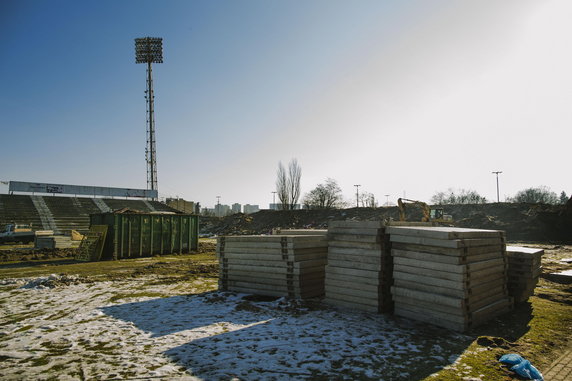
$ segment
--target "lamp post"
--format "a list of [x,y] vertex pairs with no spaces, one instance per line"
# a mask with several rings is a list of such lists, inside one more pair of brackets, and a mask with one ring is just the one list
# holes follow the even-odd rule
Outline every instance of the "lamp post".
[[359,187],[362,186],[358,184],[353,186],[357,187],[356,188],[356,207],[360,208],[359,207]]
[[136,38],[135,43],[136,63],[147,63],[147,85],[146,92],[147,116],[147,135],[146,152],[147,174],[147,189],[154,190],[158,189],[157,178],[156,147],[155,134],[154,105],[154,96],[152,74],[152,63],[163,63],[162,48],[162,38],[144,37],[146,38]]
[[497,203],[500,203],[499,183],[499,180],[498,175],[503,172],[501,171],[494,171],[491,173],[496,174],[496,178],[497,194]]
[[273,194],[273,205],[272,209],[274,210],[278,209],[276,208],[275,197],[277,192],[275,191],[270,192]]

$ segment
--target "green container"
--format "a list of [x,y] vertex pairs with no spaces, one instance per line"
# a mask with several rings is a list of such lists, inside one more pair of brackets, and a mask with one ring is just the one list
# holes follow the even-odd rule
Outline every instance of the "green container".
[[192,250],[198,250],[198,229],[199,223],[197,215],[179,214],[150,214],[128,213],[103,213],[90,215],[90,225],[105,225],[109,227],[103,250],[102,259],[118,259],[135,258],[155,255],[188,253]]

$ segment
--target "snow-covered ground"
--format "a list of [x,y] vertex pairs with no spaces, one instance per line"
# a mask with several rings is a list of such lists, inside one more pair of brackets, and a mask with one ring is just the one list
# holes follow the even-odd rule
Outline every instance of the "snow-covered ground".
[[149,277],[122,281],[87,283],[73,280],[51,283],[45,278],[32,280],[14,279],[0,282],[0,375],[3,380],[123,380],[127,379],[200,380],[382,379],[387,380],[408,380],[426,376],[453,362],[472,339],[468,337],[435,328],[424,327],[382,315],[335,309],[316,303],[302,303],[285,299],[258,301],[241,294],[201,291],[216,288],[215,280],[197,280],[184,283],[162,284]]

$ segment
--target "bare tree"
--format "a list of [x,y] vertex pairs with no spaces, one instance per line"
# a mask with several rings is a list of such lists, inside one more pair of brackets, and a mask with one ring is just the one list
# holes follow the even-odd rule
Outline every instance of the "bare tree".
[[546,186],[541,186],[534,188],[529,188],[519,191],[514,197],[509,199],[510,202],[523,203],[535,203],[552,204],[556,204],[560,201],[556,193],[552,191]]
[[289,210],[293,209],[297,203],[300,196],[300,191],[301,169],[296,159],[292,159],[289,164],[287,173],[283,163],[279,161],[277,172],[276,189],[282,210]]
[[281,205],[281,209],[284,210],[288,209],[289,194],[289,190],[286,171],[282,163],[283,162],[279,162],[277,172],[276,189],[277,195]]
[[296,204],[297,204],[300,197],[300,188],[301,172],[301,168],[296,159],[295,158],[290,161],[289,166],[288,182],[289,190],[289,209],[294,209]]
[[373,208],[377,207],[377,203],[375,199],[375,196],[371,193],[366,192],[362,192],[359,196],[359,200],[363,208],[364,207],[368,207]]
[[476,191],[463,189],[457,190],[450,188],[445,192],[441,191],[432,196],[431,200],[432,204],[439,205],[471,204],[483,204],[487,202],[486,198],[477,193]]
[[314,189],[305,195],[304,200],[305,207],[311,209],[326,209],[343,207],[342,193],[341,189],[335,180],[327,178],[325,184],[320,184]]

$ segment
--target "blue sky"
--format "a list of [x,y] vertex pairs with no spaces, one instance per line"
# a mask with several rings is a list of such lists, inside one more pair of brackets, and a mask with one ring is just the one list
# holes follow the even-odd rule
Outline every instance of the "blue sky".
[[307,192],[329,177],[338,181],[347,199],[352,201],[356,184],[382,201],[403,196],[427,201],[434,193],[451,187],[473,189],[492,200],[496,198],[495,170],[501,170],[501,199],[527,187],[545,185],[555,191],[572,193],[572,178],[563,170],[569,159],[572,115],[572,24],[572,4],[567,1],[351,1],[41,1],[1,0],[0,5],[0,28],[3,50],[0,66],[1,181],[11,180],[122,187],[146,188],[145,143],[145,65],[134,64],[134,38],[148,36],[164,38],[164,63],[154,66],[159,195],[178,196],[212,207],[219,195],[222,203],[267,204],[272,201],[277,164],[297,158],[302,168],[302,192]]

